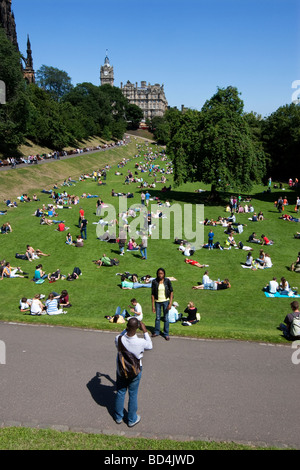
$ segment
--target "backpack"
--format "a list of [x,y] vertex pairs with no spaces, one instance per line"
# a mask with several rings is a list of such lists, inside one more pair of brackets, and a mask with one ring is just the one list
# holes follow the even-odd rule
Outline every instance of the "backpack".
[[128,379],[132,379],[136,377],[141,371],[140,364],[140,360],[136,358],[136,356],[128,351],[123,344],[121,340],[121,336],[119,336],[118,341],[118,356],[117,358],[119,374],[122,378]]
[[25,260],[27,260],[27,256],[24,254],[22,254],[16,253],[15,258]]
[[296,317],[294,317],[291,324],[290,329],[290,334],[294,337],[300,337],[300,316]]

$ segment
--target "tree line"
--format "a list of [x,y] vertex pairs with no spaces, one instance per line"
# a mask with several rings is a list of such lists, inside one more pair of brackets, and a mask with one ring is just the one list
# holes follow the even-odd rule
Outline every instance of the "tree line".
[[0,79],[5,85],[5,104],[3,97],[0,101],[0,152],[4,155],[16,155],[18,147],[28,139],[41,146],[57,150],[61,150],[70,146],[75,146],[80,142],[92,136],[98,136],[106,140],[120,140],[128,128],[137,128],[143,116],[143,111],[135,105],[131,104],[123,95],[120,89],[108,85],[96,86],[91,83],[84,83],[73,86],[67,73],[56,68],[43,65],[36,74],[36,84],[28,84],[24,79],[21,64],[21,57],[19,53],[7,38],[4,30],[0,27]]
[[175,173],[175,180],[177,184],[189,181],[201,181],[208,184],[212,184],[212,190],[222,189],[241,190],[248,191],[254,183],[265,183],[269,177],[282,182],[300,177],[300,105],[293,103],[279,107],[275,112],[264,118],[254,112],[244,113],[244,104],[236,87],[229,86],[225,89],[218,89],[214,96],[208,100],[200,111],[192,110],[180,111],[175,108],[169,109],[163,117],[155,117],[149,124],[157,142],[167,146],[167,153],[173,158]]
[[[176,185],[189,181],[201,181],[212,185],[212,190],[231,188],[248,191],[254,183],[259,183],[271,177],[281,181],[300,177],[300,106],[292,103],[278,108],[275,112],[264,118],[254,112],[248,113],[244,112],[244,104],[236,87],[229,86],[225,89],[219,89],[204,105],[200,111],[188,109],[183,112],[170,107],[163,117],[155,117],[147,123],[157,142],[167,146],[167,154],[173,159]],[[27,85],[23,77],[20,55],[0,27],[0,78],[6,85],[6,104],[2,104],[0,94],[0,152],[5,155],[16,154],[18,147],[28,139],[41,146],[57,150],[76,145],[81,141],[93,136],[98,136],[106,140],[121,139],[128,128],[138,128],[144,112],[137,106],[129,103],[122,93],[120,89],[109,85],[97,86],[87,82],[73,86],[67,73],[56,68],[43,65],[36,74],[36,84]]]

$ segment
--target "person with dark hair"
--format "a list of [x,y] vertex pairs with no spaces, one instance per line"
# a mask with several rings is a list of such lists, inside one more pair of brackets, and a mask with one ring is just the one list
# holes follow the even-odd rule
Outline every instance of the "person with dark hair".
[[152,282],[151,301],[152,299],[152,311],[156,314],[155,325],[155,330],[151,337],[156,337],[160,335],[160,324],[162,311],[163,311],[164,325],[164,330],[163,334],[164,338],[168,341],[170,340],[169,333],[169,320],[168,313],[172,306],[173,300],[173,289],[171,281],[165,277],[165,271],[163,268],[159,268],[156,274],[156,278]]
[[296,318],[300,320],[300,316],[299,305],[298,301],[293,301],[290,305],[292,312],[285,317],[284,322],[279,325],[279,329],[283,332],[284,337],[289,340],[299,339],[298,335],[294,337],[291,333],[291,329],[293,321]]
[[[129,394],[128,409],[128,426],[132,427],[139,423],[141,419],[141,416],[137,414],[138,406],[138,394],[139,386],[142,374],[142,359],[144,350],[151,350],[153,347],[151,339],[144,324],[136,319],[133,317],[128,320],[127,327],[122,333],[115,338],[115,344],[118,350],[125,349],[134,356],[139,361],[140,369],[137,375],[132,378],[126,378],[121,375],[121,371],[117,363],[116,396],[114,417],[116,424],[121,424],[124,416],[124,403],[127,390]],[[139,328],[143,333],[144,338],[139,338],[136,333]]]

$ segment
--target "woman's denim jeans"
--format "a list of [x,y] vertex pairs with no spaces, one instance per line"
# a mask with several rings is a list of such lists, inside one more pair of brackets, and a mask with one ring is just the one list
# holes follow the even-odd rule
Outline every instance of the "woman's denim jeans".
[[155,302],[156,317],[155,324],[155,329],[154,333],[158,335],[160,334],[160,328],[161,312],[163,309],[164,321],[164,336],[169,336],[169,309],[168,311],[169,300],[162,302]]

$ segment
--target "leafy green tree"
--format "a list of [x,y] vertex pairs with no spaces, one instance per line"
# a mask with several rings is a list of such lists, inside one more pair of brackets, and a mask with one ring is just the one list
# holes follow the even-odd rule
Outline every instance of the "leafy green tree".
[[261,145],[254,137],[250,127],[243,113],[243,103],[236,88],[229,87],[225,89],[218,89],[217,93],[203,105],[201,112],[195,112],[189,111],[182,115],[180,122],[176,124],[177,131],[172,138],[168,147],[169,152],[173,156],[175,173],[175,181],[179,184],[186,181],[201,181],[212,186],[212,193],[215,193],[218,189],[249,190],[254,182],[260,182],[265,172],[265,154]]
[[73,86],[71,82],[71,79],[67,73],[67,72],[51,66],[42,65],[40,69],[36,72],[36,82],[41,88],[49,93],[54,100],[59,101],[61,98],[72,90]]
[[299,159],[300,151],[300,106],[293,103],[279,108],[262,122],[262,137],[264,144],[264,148],[269,157],[268,168],[268,174],[274,179],[285,180],[297,177],[299,180],[300,170],[300,163]]
[[141,108],[134,104],[130,103],[126,105],[125,110],[128,129],[132,129],[135,130],[139,128],[139,125],[143,118],[143,112]]
[[29,104],[27,99],[25,82],[23,78],[20,55],[12,44],[7,38],[4,30],[0,27],[0,80],[5,84],[5,103],[1,99],[0,108],[0,152],[7,155],[16,154],[18,146],[24,142],[24,134],[26,131],[26,123],[28,115],[28,108]]

